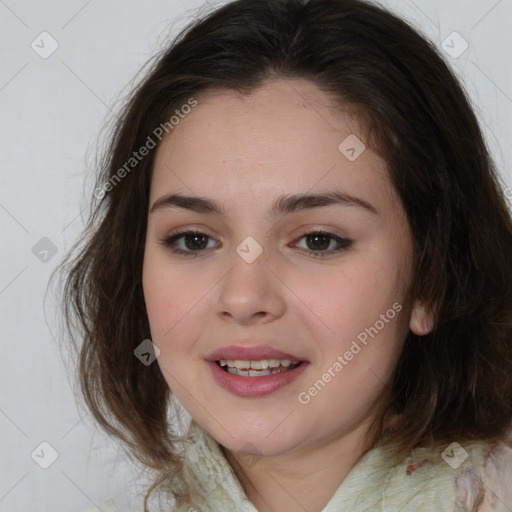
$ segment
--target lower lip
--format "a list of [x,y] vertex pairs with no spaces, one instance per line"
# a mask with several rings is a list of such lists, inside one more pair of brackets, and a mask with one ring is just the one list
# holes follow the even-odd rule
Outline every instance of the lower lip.
[[284,372],[258,377],[246,377],[231,374],[224,370],[214,361],[206,361],[210,367],[214,378],[219,385],[228,391],[236,395],[246,397],[254,397],[266,395],[271,393],[291,382],[301,375],[310,363],[303,362],[295,368]]

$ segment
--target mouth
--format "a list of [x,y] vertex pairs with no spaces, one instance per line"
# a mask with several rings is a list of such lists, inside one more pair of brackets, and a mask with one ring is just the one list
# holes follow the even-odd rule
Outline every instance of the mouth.
[[292,370],[304,363],[302,362],[295,362],[285,359],[267,359],[248,361],[250,360],[229,360],[221,359],[214,362],[224,371],[232,375],[244,377],[262,377],[287,372]]
[[311,363],[300,356],[281,351],[268,344],[253,345],[250,340],[241,340],[238,344],[222,347],[209,354],[204,360],[210,369],[214,381],[228,392],[241,397],[260,397],[274,393],[281,388],[289,385],[303,374]]
[[206,361],[215,382],[227,391],[240,397],[260,397],[272,394],[278,390],[290,384],[301,376],[307,369],[310,363],[306,361],[297,361],[273,359],[240,360],[219,359],[211,361]]

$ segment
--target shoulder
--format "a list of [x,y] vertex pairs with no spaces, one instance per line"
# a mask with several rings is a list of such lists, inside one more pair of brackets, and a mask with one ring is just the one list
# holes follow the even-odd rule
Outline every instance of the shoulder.
[[491,444],[485,441],[475,441],[461,444],[454,442],[448,445],[435,448],[418,448],[412,451],[411,455],[392,467],[387,473],[386,479],[382,492],[381,512],[389,512],[399,510],[403,512],[438,512],[442,511],[457,512],[512,512],[512,444],[508,439],[506,442]]
[[512,442],[508,441],[494,446],[484,445],[470,451],[471,465],[465,468],[457,478],[457,504],[460,508],[455,511],[474,510],[469,507],[478,507],[478,512],[509,512],[512,508]]

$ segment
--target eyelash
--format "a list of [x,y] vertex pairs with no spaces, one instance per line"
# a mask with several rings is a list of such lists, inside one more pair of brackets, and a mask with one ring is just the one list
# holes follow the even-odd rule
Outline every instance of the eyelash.
[[[172,233],[161,241],[163,245],[170,248],[173,253],[192,258],[198,257],[207,249],[202,249],[194,251],[178,249],[174,246],[178,240],[186,236],[203,235],[210,239],[212,238],[205,233],[200,231],[191,229],[191,230],[184,231],[172,234]],[[299,240],[306,237],[314,235],[321,235],[330,238],[339,244],[339,248],[319,252],[318,251],[308,250],[314,258],[324,258],[328,256],[348,249],[352,244],[352,240],[340,237],[332,233],[320,230],[307,232],[300,236]]]

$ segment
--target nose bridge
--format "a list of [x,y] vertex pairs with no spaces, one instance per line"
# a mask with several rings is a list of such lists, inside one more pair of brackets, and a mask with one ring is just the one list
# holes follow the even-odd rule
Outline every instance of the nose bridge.
[[229,260],[230,270],[220,284],[216,298],[214,308],[217,314],[227,317],[234,321],[245,323],[254,318],[273,318],[282,314],[284,307],[283,297],[277,280],[268,267],[270,252],[265,250],[253,237],[246,237],[233,251]]

